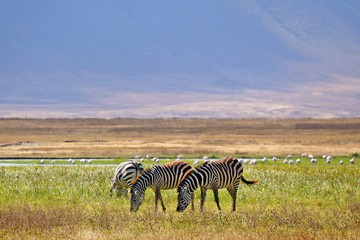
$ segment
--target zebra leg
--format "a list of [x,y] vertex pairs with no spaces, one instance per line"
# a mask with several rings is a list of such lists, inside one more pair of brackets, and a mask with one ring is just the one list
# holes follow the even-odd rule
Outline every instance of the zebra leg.
[[159,196],[158,198],[159,193],[159,189],[155,189],[155,210],[157,211],[158,200]]
[[112,193],[115,189],[116,190],[117,183],[115,182],[114,182],[110,190],[110,197],[112,197]]
[[212,190],[213,190],[215,201],[218,207],[218,210],[221,211],[220,205],[219,205],[218,190],[217,188],[213,188]]
[[164,213],[166,210],[166,208],[164,203],[160,192],[159,191],[159,195],[162,206]]
[[195,211],[194,204],[194,191],[191,195],[191,201],[192,207],[192,211]]
[[123,194],[127,199],[128,197],[128,189],[124,187],[122,188]]
[[159,200],[160,200],[163,210],[164,211],[166,211],[166,207],[165,206],[160,192],[160,188],[157,188],[155,192],[155,209],[157,210],[158,199]]
[[[162,199],[161,195],[160,188],[157,188],[156,191],[155,195],[157,196],[157,200],[160,200],[161,204],[162,207],[164,212],[166,211],[166,208],[163,200]],[[157,201],[156,203],[156,211],[157,209]]]
[[205,188],[201,188],[201,202],[200,209],[202,212],[205,200],[206,194],[207,189]]
[[238,190],[239,182],[235,183],[234,184],[228,187],[227,186],[227,190],[231,196],[233,201],[232,209],[233,213],[236,209],[236,202],[237,192]]

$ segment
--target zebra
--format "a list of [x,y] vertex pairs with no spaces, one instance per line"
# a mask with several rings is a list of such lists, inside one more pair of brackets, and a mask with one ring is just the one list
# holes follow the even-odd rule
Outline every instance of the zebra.
[[236,200],[237,192],[240,180],[247,184],[254,184],[260,181],[258,180],[247,181],[242,175],[243,171],[243,167],[239,160],[231,156],[229,156],[215,161],[207,161],[193,170],[187,173],[177,187],[178,195],[178,202],[177,211],[181,212],[186,209],[193,197],[194,192],[199,186],[201,190],[201,202],[200,209],[202,212],[203,208],[207,189],[211,189],[214,193],[215,201],[217,204],[218,210],[221,211],[218,195],[218,189],[225,188],[230,193],[233,202],[232,207],[232,211],[235,211],[236,207]]
[[[134,182],[130,190],[130,211],[137,211],[141,205],[144,199],[144,195],[147,188],[150,187],[155,193],[155,210],[157,210],[158,200],[160,200],[162,207],[163,211],[167,211],[163,201],[160,191],[162,189],[166,190],[169,189],[173,189],[177,187],[180,181],[186,173],[192,170],[192,167],[187,162],[179,160],[169,163],[161,165],[156,165],[146,170],[140,174]],[[192,203],[192,207],[194,207],[193,202]],[[193,199],[193,195],[191,198]]]
[[132,181],[134,181],[137,177],[144,169],[141,163],[140,163],[135,160],[129,160],[127,161],[119,164],[115,170],[114,174],[114,178],[110,178],[110,179],[113,183],[113,184],[110,190],[110,198],[112,195],[113,190],[119,190],[118,195],[122,195],[123,193],[127,198],[127,191],[132,185]]

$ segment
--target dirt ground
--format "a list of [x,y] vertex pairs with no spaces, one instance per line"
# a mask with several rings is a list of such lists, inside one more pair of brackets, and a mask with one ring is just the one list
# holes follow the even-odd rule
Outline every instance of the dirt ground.
[[0,158],[17,158],[94,157],[113,157],[143,155],[147,154],[158,155],[175,155],[180,154],[192,156],[209,155],[265,156],[310,153],[316,155],[331,154],[335,156],[342,156],[360,152],[360,118],[342,119],[125,119],[119,118],[117,119],[0,119]]

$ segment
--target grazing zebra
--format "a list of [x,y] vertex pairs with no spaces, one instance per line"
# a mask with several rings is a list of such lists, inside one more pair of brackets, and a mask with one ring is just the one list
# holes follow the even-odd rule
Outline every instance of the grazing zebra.
[[200,186],[201,192],[201,203],[200,210],[203,210],[205,199],[207,189],[211,189],[214,193],[215,201],[217,204],[219,211],[221,211],[218,195],[218,189],[226,188],[233,200],[232,211],[235,211],[236,207],[236,200],[237,192],[240,180],[247,184],[253,184],[259,182],[259,180],[246,181],[242,175],[243,171],[243,167],[239,160],[231,156],[215,161],[207,161],[193,170],[187,173],[179,184],[177,189],[178,193],[178,202],[177,211],[181,212],[186,209],[193,197],[192,196],[195,190]]
[[157,210],[158,199],[160,200],[163,210],[166,211],[166,208],[163,202],[162,197],[160,191],[162,189],[166,190],[169,189],[173,189],[177,187],[180,181],[184,176],[188,172],[192,170],[191,166],[187,163],[181,160],[161,165],[156,165],[146,170],[139,175],[133,184],[130,190],[131,197],[130,198],[130,211],[137,211],[142,203],[144,198],[145,191],[149,186],[155,193],[155,209]]
[[140,163],[135,160],[130,160],[119,164],[115,170],[114,174],[114,178],[110,178],[110,179],[113,183],[113,184],[110,190],[110,198],[112,195],[113,190],[119,190],[118,195],[125,194],[123,195],[127,196],[127,190],[131,188],[132,183],[137,177],[144,169],[141,163]]

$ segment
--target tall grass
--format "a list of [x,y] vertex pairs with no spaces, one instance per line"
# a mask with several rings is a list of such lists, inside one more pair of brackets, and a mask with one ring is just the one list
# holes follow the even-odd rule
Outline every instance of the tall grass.
[[57,239],[61,238],[84,239],[126,239],[133,238],[166,239],[232,239],[236,238],[297,239],[319,238],[324,239],[356,239],[360,232],[360,171],[359,167],[309,166],[256,166],[245,166],[244,175],[246,179],[261,179],[260,183],[254,186],[240,185],[237,201],[237,211],[231,214],[231,198],[225,189],[219,192],[220,204],[223,210],[219,214],[211,191],[207,195],[204,212],[199,212],[200,192],[196,191],[195,204],[196,212],[187,209],[184,213],[176,213],[177,195],[175,190],[162,191],[164,202],[168,209],[166,213],[154,211],[154,195],[151,190],[147,190],[145,201],[137,213],[130,213],[128,198],[109,197],[110,182],[108,178],[113,174],[113,168],[89,168],[83,167],[69,168],[52,166],[46,167],[14,167],[0,168],[0,239]]

